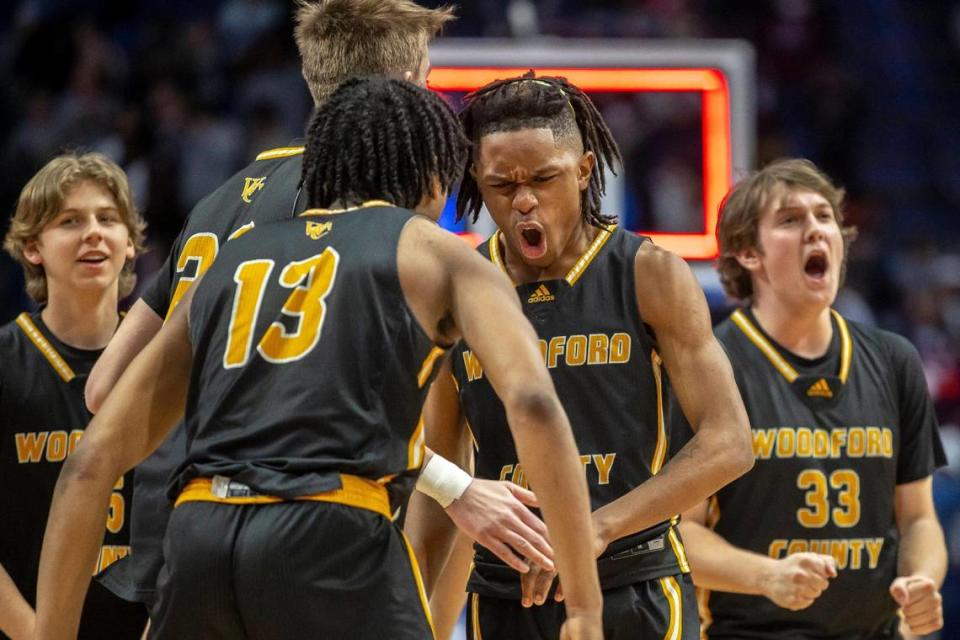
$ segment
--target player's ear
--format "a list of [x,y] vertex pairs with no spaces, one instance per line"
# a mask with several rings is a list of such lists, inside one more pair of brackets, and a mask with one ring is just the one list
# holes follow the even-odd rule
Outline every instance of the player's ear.
[[735,258],[740,266],[748,271],[752,272],[757,271],[760,267],[760,253],[758,249],[754,248],[750,248],[739,251],[735,254]]
[[413,82],[414,73],[411,71],[404,71],[402,75],[402,80],[406,82]]
[[596,164],[596,155],[591,151],[585,151],[578,161],[578,186],[580,191],[586,190],[589,185],[590,179],[594,168]]
[[26,260],[32,264],[38,266],[42,264],[42,256],[39,251],[37,239],[32,239],[24,242],[23,255]]

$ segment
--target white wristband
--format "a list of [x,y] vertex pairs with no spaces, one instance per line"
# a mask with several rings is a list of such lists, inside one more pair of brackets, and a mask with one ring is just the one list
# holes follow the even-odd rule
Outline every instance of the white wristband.
[[473,480],[472,476],[456,465],[438,455],[434,454],[422,470],[416,484],[416,489],[438,502],[442,508],[446,508],[455,500],[461,497],[464,492]]

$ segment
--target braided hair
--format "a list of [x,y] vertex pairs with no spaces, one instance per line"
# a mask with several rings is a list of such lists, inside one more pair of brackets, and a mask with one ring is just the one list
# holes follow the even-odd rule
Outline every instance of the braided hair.
[[[613,222],[616,217],[600,214],[600,200],[605,191],[605,170],[608,166],[615,174],[613,166],[614,160],[622,166],[622,157],[609,129],[595,105],[581,89],[562,77],[542,76],[537,78],[532,70],[522,76],[494,81],[464,97],[466,106],[459,116],[468,137],[478,149],[482,136],[497,132],[537,128],[550,128],[556,139],[578,134],[584,151],[593,151],[597,160],[586,189],[581,192],[581,211],[586,223],[599,227]],[[457,219],[469,214],[474,222],[477,218],[482,204],[479,186],[469,171],[473,158],[468,158],[457,200]]]
[[468,154],[469,144],[452,110],[438,95],[407,82],[376,77],[356,77],[344,81],[314,116],[308,130],[301,181],[306,191],[308,208],[329,208],[335,203],[348,206],[374,199],[382,199],[411,210],[426,196],[430,196],[437,187],[446,191],[459,179]]

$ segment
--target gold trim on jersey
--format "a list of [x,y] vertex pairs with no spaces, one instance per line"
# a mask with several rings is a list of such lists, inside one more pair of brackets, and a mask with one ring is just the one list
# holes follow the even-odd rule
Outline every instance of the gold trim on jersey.
[[667,630],[663,640],[680,640],[682,637],[682,596],[680,587],[673,575],[659,578],[660,585],[668,602],[669,608],[669,622]]
[[[799,374],[750,320],[741,309],[737,309],[730,315],[733,321],[756,347],[761,351],[788,382],[792,383],[798,378]],[[837,311],[830,309],[831,313],[836,320],[841,338],[841,360],[839,370],[839,375],[841,382],[846,383],[850,370],[853,346],[847,323]]]
[[675,530],[680,518],[676,515],[670,519],[670,526],[667,533],[668,539],[676,557],[682,573],[690,573],[690,568],[689,563],[686,556],[684,547]]
[[228,236],[227,241],[235,240],[255,228],[255,221],[251,221],[243,225],[242,225],[235,230]]
[[361,204],[344,208],[319,208],[309,209],[299,214],[299,217],[318,216],[335,215],[367,208],[380,207],[395,207],[394,203],[384,200],[375,199],[362,202]]
[[22,312],[16,319],[16,323],[45,358],[56,372],[62,378],[64,382],[69,382],[75,377],[75,373],[53,346],[40,331],[30,317],[28,313]]
[[482,636],[479,619],[479,594],[475,593],[471,593],[471,625],[473,633],[473,640],[482,640]]
[[406,548],[422,608],[431,631],[431,637],[436,640],[436,633],[426,592],[422,577],[416,557],[408,538],[401,529],[400,533]]
[[257,161],[288,157],[304,153],[304,146],[296,146],[294,147],[283,147],[266,150],[258,154],[255,160]]
[[346,474],[340,474],[341,488],[329,491],[287,499],[274,496],[263,495],[220,497],[212,492],[212,480],[208,478],[195,478],[188,483],[176,500],[175,508],[186,502],[198,501],[240,505],[265,504],[300,501],[313,501],[337,503],[378,513],[389,519],[392,517],[387,489],[376,481]]
[[445,354],[445,350],[440,347],[433,347],[424,360],[419,371],[417,378],[419,388],[423,387],[432,372],[437,360]]
[[662,375],[661,368],[662,360],[656,350],[651,350],[650,360],[656,387],[657,411],[657,442],[653,458],[651,462],[651,474],[656,475],[662,467],[667,454],[667,437],[664,417],[663,404]]
[[569,285],[573,286],[583,274],[586,269],[609,239],[617,225],[613,224],[601,229],[587,250],[574,265],[565,277]]
[[[577,261],[564,278],[569,285],[573,286],[583,274],[586,269],[612,235],[617,225],[613,224],[601,229],[588,248]],[[488,247],[492,262],[501,268],[504,273],[516,284],[506,267],[500,248],[501,229],[497,229],[488,241]]]
[[425,453],[425,435],[423,413],[421,412],[417,425],[408,443],[408,460],[407,469],[419,469],[422,464]]

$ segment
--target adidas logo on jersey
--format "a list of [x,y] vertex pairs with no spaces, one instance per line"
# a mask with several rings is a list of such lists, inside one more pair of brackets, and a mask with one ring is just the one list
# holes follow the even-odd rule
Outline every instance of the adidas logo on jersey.
[[329,233],[332,228],[332,222],[323,222],[307,221],[305,231],[306,235],[312,239],[317,240]]
[[833,394],[830,386],[824,378],[822,378],[810,386],[807,391],[807,396],[816,397],[832,398]]
[[249,177],[245,177],[245,183],[242,192],[241,197],[244,202],[248,203],[252,202],[250,198],[258,191],[264,188],[266,177],[253,178]]
[[528,303],[533,303],[546,302],[554,300],[555,296],[551,294],[545,285],[541,284],[530,296],[527,300]]

